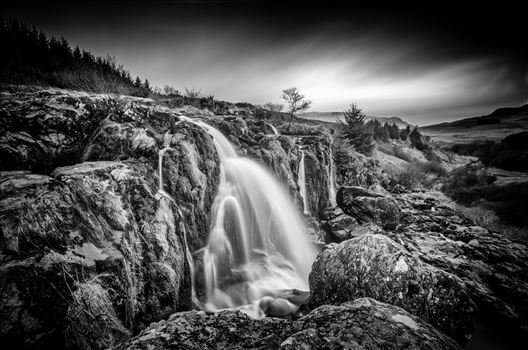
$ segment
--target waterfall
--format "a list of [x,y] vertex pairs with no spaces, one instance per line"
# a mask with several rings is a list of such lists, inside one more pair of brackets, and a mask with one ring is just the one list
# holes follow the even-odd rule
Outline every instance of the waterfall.
[[280,135],[278,131],[272,124],[268,123],[265,124],[268,126],[269,126],[275,136],[279,136]]
[[332,150],[332,146],[330,144],[329,151],[329,163],[328,170],[329,174],[328,178],[329,180],[329,200],[330,204],[334,207],[337,206],[336,199],[336,190],[335,173],[336,171],[334,163]]
[[297,183],[300,189],[300,194],[303,200],[303,206],[304,214],[308,215],[310,214],[309,209],[308,195],[306,189],[305,165],[305,155],[304,151],[301,150],[301,158],[298,169],[298,183]]
[[[212,218],[208,241],[205,247],[200,250],[203,254],[203,267],[205,287],[205,299],[200,306],[209,311],[215,311],[226,308],[238,308],[256,319],[265,316],[260,303],[281,296],[284,291],[293,289],[308,290],[308,275],[316,254],[315,250],[305,235],[304,226],[285,188],[263,167],[250,159],[238,156],[233,146],[221,132],[206,123],[185,119],[200,126],[211,135],[221,162],[220,184],[211,212]],[[289,303],[293,310],[298,307],[281,298],[281,302]]]

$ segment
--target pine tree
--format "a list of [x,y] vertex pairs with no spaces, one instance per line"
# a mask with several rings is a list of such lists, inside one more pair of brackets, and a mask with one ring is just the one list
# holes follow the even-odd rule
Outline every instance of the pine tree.
[[343,113],[344,120],[339,119],[339,121],[343,126],[343,136],[351,146],[353,146],[356,151],[365,155],[370,155],[373,147],[373,140],[372,133],[368,129],[367,125],[365,124],[366,116],[358,106],[356,103],[352,103],[349,109],[345,110]]
[[147,91],[151,91],[149,90],[151,89],[149,81],[146,78],[143,84],[143,88],[147,90]]

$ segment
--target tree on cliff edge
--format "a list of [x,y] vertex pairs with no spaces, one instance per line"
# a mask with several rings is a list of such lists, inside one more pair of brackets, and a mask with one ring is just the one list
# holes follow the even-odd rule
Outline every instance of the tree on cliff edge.
[[311,104],[311,100],[306,100],[304,95],[300,94],[299,90],[295,87],[293,87],[283,90],[281,98],[285,100],[287,104],[290,115],[290,118],[287,130],[289,131],[293,118],[295,113],[304,111],[310,108]]
[[349,108],[343,112],[343,116],[344,120],[338,118],[338,120],[343,126],[343,133],[344,137],[348,142],[356,151],[365,155],[370,155],[373,147],[373,137],[365,122],[366,116],[356,103],[352,103]]

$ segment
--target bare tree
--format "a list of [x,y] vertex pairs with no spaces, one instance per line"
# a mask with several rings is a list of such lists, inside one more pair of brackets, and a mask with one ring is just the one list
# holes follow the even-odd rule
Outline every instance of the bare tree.
[[266,102],[262,107],[267,110],[274,112],[280,112],[283,110],[284,106],[283,104],[275,104],[271,102]]
[[310,108],[311,104],[311,100],[306,100],[304,95],[300,94],[299,90],[295,87],[293,87],[283,90],[281,98],[285,100],[287,104],[289,110],[290,116],[289,124],[287,129],[289,130],[293,119],[294,114],[298,112],[304,111]]

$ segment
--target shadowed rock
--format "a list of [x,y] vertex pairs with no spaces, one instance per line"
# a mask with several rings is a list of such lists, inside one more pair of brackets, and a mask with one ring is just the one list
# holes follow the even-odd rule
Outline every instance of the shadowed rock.
[[381,186],[371,189],[367,189],[357,186],[342,186],[337,193],[337,204],[345,213],[353,217],[361,223],[368,222],[373,222],[379,225],[383,228],[394,228],[398,225],[401,214],[398,204],[390,194],[379,190]]

